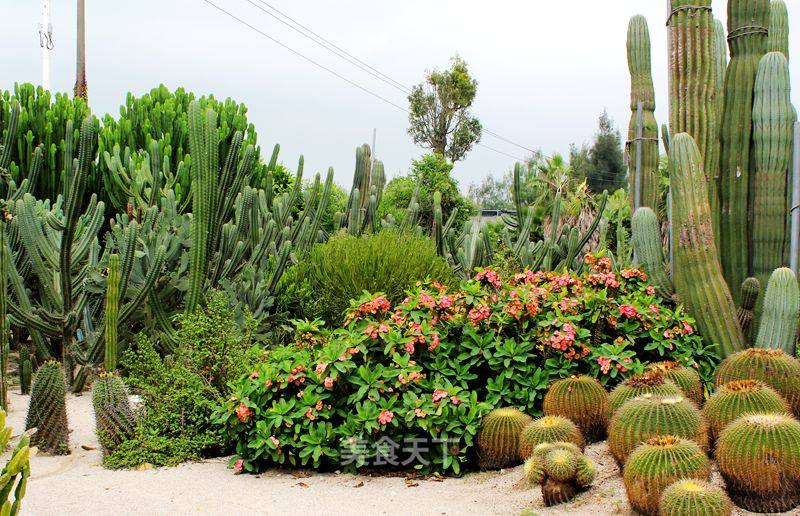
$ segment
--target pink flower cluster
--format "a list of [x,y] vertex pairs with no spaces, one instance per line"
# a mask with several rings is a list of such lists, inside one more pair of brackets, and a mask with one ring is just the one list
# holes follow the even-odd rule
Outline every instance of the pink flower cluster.
[[483,304],[473,308],[469,311],[468,316],[473,325],[476,326],[483,320],[489,318],[491,314],[490,310],[488,306]]
[[485,282],[497,288],[502,287],[502,283],[499,276],[498,272],[494,270],[490,269],[484,269],[476,274],[474,280],[481,282]]
[[630,305],[624,304],[620,306],[620,310],[621,314],[628,318],[634,318],[639,315],[637,309]]
[[347,314],[345,320],[345,324],[347,324],[353,320],[375,315],[381,313],[385,313],[391,309],[391,305],[385,296],[380,296],[362,304],[352,311]]
[[550,340],[551,347],[565,352],[575,342],[576,332],[572,325],[566,323],[562,325],[560,330],[555,331]]
[[388,410],[383,410],[380,414],[378,418],[378,422],[383,425],[385,425],[391,422],[394,418],[394,413]]

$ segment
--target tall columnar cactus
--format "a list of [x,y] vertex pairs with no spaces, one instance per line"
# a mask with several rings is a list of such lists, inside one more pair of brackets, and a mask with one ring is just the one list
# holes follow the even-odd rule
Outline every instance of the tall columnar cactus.
[[579,376],[573,376],[556,381],[550,386],[544,398],[543,405],[544,414],[548,416],[560,416],[568,418],[578,426],[585,439],[590,442],[601,440],[606,434],[609,416],[609,396],[607,392],[597,379],[584,375]]
[[715,177],[717,201],[716,212],[712,214],[714,222],[715,236],[718,251],[720,247],[719,235],[720,231],[719,188],[720,179],[721,157],[722,150],[721,145],[721,140],[719,136],[723,123],[725,104],[724,88],[729,56],[726,30],[724,24],[718,19],[714,19],[714,39],[713,43],[714,63],[714,75],[716,86],[714,101],[715,105],[717,124],[717,138],[718,144],[713,147],[717,155],[714,160],[716,164]]
[[30,350],[28,346],[22,345],[19,351],[19,367],[18,367],[20,387],[21,394],[29,394],[31,385],[32,375],[32,366]]
[[492,411],[484,417],[479,431],[477,435],[476,441],[481,469],[494,469],[508,467],[519,463],[519,440],[523,428],[532,421],[531,417],[514,408],[500,408]]
[[[4,516],[17,516],[20,512],[22,501],[26,491],[27,481],[31,474],[29,462],[30,454],[30,437],[24,434],[15,446],[11,456],[0,472],[0,513]],[[8,444],[12,434],[12,429],[6,426],[6,415],[5,411],[0,410],[0,449],[5,449]],[[13,490],[14,500],[9,499]]]
[[752,343],[752,335],[753,323],[755,315],[754,312],[755,306],[761,291],[761,284],[757,278],[749,277],[743,282],[741,287],[740,304],[737,314],[737,320],[747,343]]
[[712,223],[716,224],[717,202],[718,196],[717,189],[719,132],[716,100],[718,87],[716,78],[714,18],[711,9],[711,0],[671,0],[671,12],[668,23],[669,31],[669,50],[670,130],[672,134],[687,133],[693,137],[699,148],[706,180],[706,190],[711,209]]
[[[637,136],[638,104],[643,103],[643,117],[641,169],[641,205],[657,210],[660,196],[658,186],[659,182],[658,167],[659,156],[658,145],[658,125],[654,114],[655,108],[655,95],[651,69],[651,48],[649,30],[646,19],[641,14],[631,18],[628,28],[627,45],[628,64],[631,78],[631,108],[632,114],[629,126],[627,154],[631,171],[635,170],[637,159]],[[635,174],[631,173],[630,190],[632,199],[637,188]]]
[[7,313],[8,309],[7,297],[8,293],[6,272],[9,266],[9,253],[6,244],[6,223],[0,220],[0,407],[4,410],[8,410],[8,362],[10,351],[10,327]]
[[92,394],[92,402],[95,415],[97,437],[105,454],[111,454],[123,442],[134,436],[136,425],[136,419],[130,404],[127,389],[121,378],[110,372],[101,374],[94,384]]
[[770,414],[757,414],[742,417],[732,423],[722,431],[716,447],[716,460],[734,503],[749,511],[761,513],[788,512],[800,505],[800,422],[786,415]]
[[754,174],[752,188],[753,210],[753,222],[751,227],[752,245],[752,273],[764,284],[775,269],[788,265],[788,219],[787,204],[788,172],[792,154],[794,114],[790,96],[790,83],[788,63],[784,55],[778,52],[770,52],[760,60],[756,77],[753,110],[753,134],[754,144],[752,158],[754,166]]
[[682,395],[680,388],[673,382],[665,378],[662,371],[652,369],[638,375],[633,375],[620,384],[611,392],[609,402],[611,416],[628,401],[642,395],[647,394],[666,396],[675,396]]
[[770,9],[770,14],[769,35],[767,45],[767,52],[782,52],[788,61],[790,55],[789,52],[789,27],[788,10],[784,0],[771,0]]
[[521,459],[525,460],[533,454],[535,447],[543,443],[564,442],[572,443],[583,450],[585,446],[585,442],[580,430],[575,423],[566,418],[558,416],[546,416],[535,420],[526,425],[523,429],[519,439],[519,455]]
[[691,479],[684,479],[671,484],[663,493],[660,501],[659,516],[730,516],[732,512],[732,504],[724,490],[706,481]]
[[104,365],[106,371],[112,371],[116,370],[117,360],[117,335],[119,314],[120,288],[121,279],[120,276],[120,258],[118,254],[114,254],[109,258],[108,269],[107,286],[105,302],[104,322],[105,330],[104,340],[105,344]]
[[32,445],[38,447],[41,451],[56,455],[65,455],[70,453],[69,446],[69,434],[66,409],[66,391],[65,374],[61,364],[56,361],[48,361],[43,364],[37,372],[33,382],[26,422],[26,430],[36,429],[31,440]]
[[728,38],[732,57],[726,74],[725,91],[725,108],[721,135],[722,149],[720,175],[720,254],[724,275],[728,285],[739,286],[750,273],[749,240],[749,210],[753,177],[752,148],[753,94],[758,63],[766,51],[770,11],[769,0],[729,0],[728,5]]
[[633,245],[639,263],[647,274],[649,281],[660,296],[669,300],[673,294],[672,284],[667,273],[663,251],[660,226],[655,212],[646,206],[636,210],[631,221],[631,229]]
[[740,417],[747,414],[788,413],[791,409],[787,401],[772,388],[757,380],[735,380],[720,386],[710,398],[704,407],[703,412],[709,424],[710,438],[715,441],[726,426]]
[[716,247],[703,167],[698,148],[690,135],[683,133],[674,136],[670,147],[669,160],[670,179],[673,208],[672,222],[674,239],[674,285],[677,296],[695,318],[701,334],[710,342],[716,345],[718,353],[724,357],[744,348],[745,341],[736,319],[736,311],[731,293],[723,277]]
[[780,349],[790,356],[795,356],[798,325],[798,318],[800,314],[800,291],[797,280],[791,269],[785,268],[778,268],[770,277],[764,298],[762,313],[759,323],[758,332],[755,342],[755,347],[762,348]]

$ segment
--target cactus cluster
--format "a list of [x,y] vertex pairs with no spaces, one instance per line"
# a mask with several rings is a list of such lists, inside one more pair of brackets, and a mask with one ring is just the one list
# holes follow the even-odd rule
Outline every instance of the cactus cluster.
[[609,416],[609,394],[597,379],[584,375],[567,377],[557,381],[552,384],[545,395],[543,405],[543,411],[546,416],[563,416],[576,424],[587,442],[593,442],[602,439],[606,434]]
[[95,417],[97,436],[105,454],[111,454],[123,442],[134,436],[136,425],[136,418],[129,401],[128,391],[122,379],[109,371],[99,375],[98,379],[94,382],[92,392],[92,401]]
[[710,438],[715,441],[726,426],[743,415],[751,414],[784,413],[790,412],[790,408],[787,402],[772,388],[757,380],[735,380],[720,386],[710,398],[704,407],[703,412],[709,424]]
[[65,374],[61,364],[55,361],[48,361],[43,364],[36,373],[32,386],[25,430],[37,429],[31,439],[31,445],[36,446],[43,452],[58,455],[69,454],[69,434],[66,409],[66,391]]
[[631,376],[619,385],[611,392],[609,400],[610,413],[612,415],[628,401],[642,395],[647,394],[671,396],[677,396],[682,394],[681,389],[674,383],[666,378],[661,370],[655,369],[650,369],[641,374]]
[[515,408],[500,408],[492,411],[483,418],[480,429],[477,435],[476,442],[480,465],[481,469],[495,469],[507,467],[519,463],[519,448],[520,436],[524,427],[534,419]]
[[672,484],[665,489],[660,500],[659,516],[729,516],[732,512],[732,504],[725,491],[703,480],[691,479],[683,479]]
[[528,423],[523,429],[519,439],[519,457],[524,460],[530,457],[537,446],[542,443],[565,442],[571,443],[584,450],[585,442],[580,430],[575,423],[566,418],[558,416],[546,416]]
[[545,505],[550,506],[568,502],[580,491],[589,487],[595,479],[597,468],[594,462],[583,454],[573,443],[559,442],[548,443],[537,445],[524,465],[524,476],[529,485],[540,485]]
[[777,392],[789,403],[795,415],[800,415],[800,361],[787,355],[781,350],[751,348],[726,358],[719,366],[715,376],[715,386],[721,386],[735,380],[758,380],[773,388]]
[[675,361],[664,361],[651,364],[648,369],[660,371],[665,379],[671,381],[680,388],[684,396],[695,403],[699,406],[703,405],[704,395],[704,391],[701,379],[698,372]]

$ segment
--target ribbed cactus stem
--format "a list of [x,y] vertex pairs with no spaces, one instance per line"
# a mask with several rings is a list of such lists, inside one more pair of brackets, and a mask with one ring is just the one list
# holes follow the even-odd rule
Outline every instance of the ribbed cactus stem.
[[789,60],[789,25],[788,10],[784,0],[772,0],[770,6],[770,20],[768,41],[766,50],[769,52],[781,52]]
[[[637,161],[637,149],[641,148],[642,153],[641,160],[641,205],[657,210],[659,197],[658,182],[658,163],[659,159],[658,144],[658,125],[654,114],[655,108],[655,95],[651,69],[651,45],[648,25],[644,16],[638,15],[631,18],[628,28],[627,45],[628,64],[631,78],[631,117],[628,136],[628,157],[631,171]],[[643,126],[641,147],[636,142],[639,102],[643,108]],[[630,192],[636,192],[635,175],[631,174]]]
[[19,355],[19,372],[20,390],[21,394],[29,394],[30,390],[32,375],[32,366],[29,346],[22,345],[24,346],[20,346]]
[[751,336],[753,324],[755,306],[761,291],[761,284],[757,278],[752,277],[747,279],[742,283],[740,296],[741,302],[737,314],[737,319],[747,342],[750,343],[752,340]]
[[666,299],[672,298],[673,292],[672,284],[667,273],[663,251],[660,227],[655,212],[646,206],[635,211],[631,221],[633,247],[634,247],[639,263],[647,274],[649,280],[659,295]]
[[753,112],[753,136],[754,140],[753,157],[754,169],[753,194],[753,223],[751,227],[752,243],[752,267],[754,275],[764,284],[775,269],[788,265],[787,191],[789,165],[791,161],[793,137],[793,113],[790,95],[790,83],[788,63],[784,55],[778,52],[770,52],[761,59],[756,77]]
[[714,97],[717,125],[717,131],[716,144],[712,147],[715,154],[713,158],[715,165],[713,183],[714,191],[710,193],[715,241],[718,252],[720,248],[720,226],[721,222],[720,199],[720,174],[722,149],[719,134],[723,123],[725,104],[724,90],[726,73],[728,64],[728,47],[725,27],[719,19],[714,19],[714,40],[713,44],[714,62],[714,77],[716,88]]
[[749,211],[753,174],[751,158],[752,138],[753,95],[757,68],[766,48],[769,19],[769,0],[729,0],[728,5],[728,36],[731,58],[726,74],[725,91],[725,108],[721,133],[722,150],[720,174],[720,253],[724,275],[728,285],[738,286],[750,275],[749,238]]
[[711,343],[716,345],[718,353],[724,357],[744,348],[745,341],[736,319],[736,312],[731,293],[723,277],[714,238],[705,180],[699,149],[689,134],[682,133],[674,136],[669,152],[671,190],[673,201],[673,226],[675,263],[674,282],[678,298],[695,318],[701,334]]
[[119,309],[120,301],[120,256],[117,254],[112,254],[109,258],[106,296],[105,300],[104,329],[105,348],[104,365],[106,371],[115,371],[117,363],[117,349]]
[[9,265],[8,249],[6,245],[6,223],[0,220],[0,273],[0,306],[0,406],[4,411],[8,409],[8,362],[10,350],[10,327],[8,317],[8,306],[7,302],[8,288],[7,272]]
[[764,298],[762,316],[759,323],[758,333],[754,347],[763,348],[780,349],[790,356],[795,356],[798,325],[798,318],[800,314],[800,292],[795,274],[789,268],[778,268],[770,277]]

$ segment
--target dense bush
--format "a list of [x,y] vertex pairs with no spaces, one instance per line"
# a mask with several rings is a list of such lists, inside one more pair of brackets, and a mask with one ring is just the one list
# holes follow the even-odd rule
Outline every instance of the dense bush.
[[141,414],[135,436],[121,444],[114,453],[104,459],[104,465],[113,468],[135,467],[146,462],[155,466],[174,465],[184,461],[220,454],[226,451],[219,427],[212,423],[213,410],[230,394],[227,382],[245,373],[257,360],[259,351],[251,345],[251,328],[242,329],[234,321],[234,315],[225,296],[217,293],[210,296],[207,310],[177,317],[179,346],[175,354],[166,358],[161,357],[150,340],[143,337],[123,357],[122,366],[128,372],[127,382],[142,398]]
[[[646,363],[668,357],[697,368],[707,382],[716,358],[693,330],[693,321],[660,301],[639,270],[610,271],[610,260],[586,257],[591,270],[581,275],[526,272],[506,279],[493,270],[485,270],[453,291],[435,282],[417,285],[401,303],[393,305],[384,295],[364,295],[347,313],[344,328],[326,332],[317,322],[298,323],[296,344],[274,350],[252,371],[236,383],[233,396],[220,408],[219,418],[236,446],[238,469],[254,472],[274,463],[334,468],[377,464],[374,450],[385,450],[388,441],[405,445],[409,439],[423,439],[429,451],[409,463],[424,471],[458,472],[474,459],[473,442],[479,418],[493,407],[512,406],[532,414],[540,413],[541,399],[550,381],[578,373],[587,373],[612,386],[630,373],[642,372]],[[449,440],[449,446],[431,443],[440,439]]]
[[376,234],[369,234],[357,237],[342,233],[333,237],[326,243],[315,246],[301,262],[286,273],[282,282],[281,306],[299,318],[321,319],[332,325],[339,325],[352,300],[360,298],[364,292],[381,292],[393,303],[401,301],[406,290],[411,289],[418,280],[427,278],[447,283],[454,280],[454,275],[445,261],[437,255],[433,242],[424,236],[385,229]]

